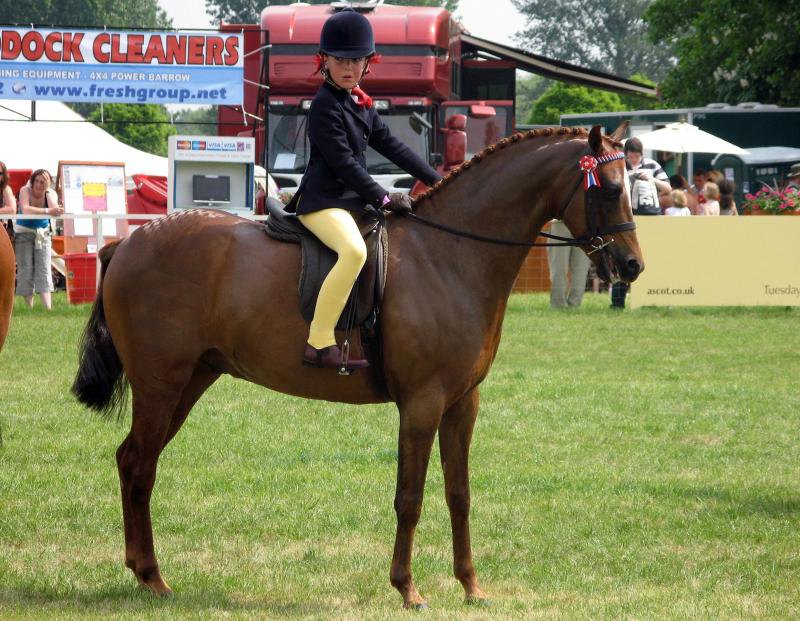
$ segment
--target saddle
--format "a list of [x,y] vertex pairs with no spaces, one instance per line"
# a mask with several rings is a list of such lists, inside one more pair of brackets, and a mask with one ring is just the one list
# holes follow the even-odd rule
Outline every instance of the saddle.
[[[385,286],[388,251],[388,240],[383,223],[383,215],[376,211],[354,217],[366,244],[367,258],[336,326],[336,330],[347,330],[358,325],[370,331],[375,326]],[[265,228],[267,235],[279,241],[289,243],[299,243],[301,247],[301,267],[298,288],[300,299],[300,312],[305,321],[311,324],[320,287],[336,261],[338,256],[314,236],[300,221],[296,215],[285,211],[283,204],[274,198],[266,198],[266,207],[268,215]]]

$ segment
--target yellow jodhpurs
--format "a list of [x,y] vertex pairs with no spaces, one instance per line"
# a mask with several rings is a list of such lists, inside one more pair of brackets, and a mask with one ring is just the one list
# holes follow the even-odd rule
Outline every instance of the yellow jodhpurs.
[[354,219],[348,211],[336,207],[298,216],[302,224],[307,228],[321,241],[338,255],[338,259],[321,286],[309,335],[308,342],[313,348],[320,349],[336,344],[334,331],[355,282],[366,260],[366,246]]

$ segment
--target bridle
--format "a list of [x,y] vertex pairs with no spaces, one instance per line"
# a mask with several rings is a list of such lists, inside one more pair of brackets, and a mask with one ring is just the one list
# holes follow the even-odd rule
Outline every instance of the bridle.
[[577,238],[571,238],[540,232],[540,236],[557,241],[559,243],[516,241],[506,240],[467,232],[423,218],[412,212],[396,212],[424,225],[461,237],[483,242],[511,246],[534,247],[584,246],[592,248],[587,254],[603,250],[614,241],[613,237],[605,241],[602,236],[619,232],[635,230],[636,226],[634,222],[626,222],[609,225],[605,224],[605,215],[597,204],[600,182],[595,170],[600,166],[624,158],[624,154],[618,151],[596,157],[586,152],[578,163],[582,173],[567,199],[557,213],[557,218],[562,219],[581,185],[584,185],[584,205],[587,228],[586,234]]

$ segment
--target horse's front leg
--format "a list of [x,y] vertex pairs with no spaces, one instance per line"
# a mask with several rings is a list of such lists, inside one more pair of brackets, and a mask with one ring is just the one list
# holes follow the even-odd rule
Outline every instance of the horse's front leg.
[[391,583],[402,595],[405,608],[424,608],[427,604],[414,586],[411,569],[411,558],[414,533],[420,516],[427,469],[433,441],[443,412],[443,399],[420,393],[414,399],[398,403],[400,414],[397,487],[394,505],[397,517],[397,530],[390,576]]
[[439,439],[441,459],[445,482],[446,499],[450,514],[453,540],[454,574],[464,587],[467,603],[487,603],[487,597],[479,586],[472,558],[469,523],[470,499],[470,492],[468,462],[470,443],[478,409],[479,393],[477,388],[469,392],[445,412],[439,428]]

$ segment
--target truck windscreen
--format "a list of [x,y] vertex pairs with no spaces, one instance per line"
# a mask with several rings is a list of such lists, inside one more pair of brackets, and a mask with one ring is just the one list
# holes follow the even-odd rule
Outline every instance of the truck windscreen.
[[[307,129],[306,110],[270,112],[269,119],[269,172],[302,173],[305,169],[310,152]],[[429,137],[427,128],[412,120],[412,112],[399,112],[393,113],[382,113],[381,117],[393,135],[407,145],[424,160],[428,162]],[[399,174],[404,172],[396,165],[371,148],[367,149],[367,169],[372,174]]]

